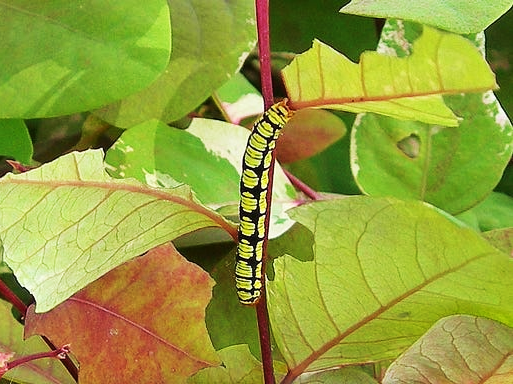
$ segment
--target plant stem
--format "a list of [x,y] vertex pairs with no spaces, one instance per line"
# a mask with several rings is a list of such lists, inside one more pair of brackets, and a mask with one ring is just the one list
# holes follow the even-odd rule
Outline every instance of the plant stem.
[[283,167],[283,170],[285,174],[292,184],[296,188],[302,192],[308,197],[313,200],[321,200],[322,198],[319,193],[318,193],[295,176],[291,173],[285,169]]
[[[269,319],[266,297],[266,292],[265,269],[267,257],[267,249],[269,226],[270,209],[271,205],[275,157],[274,151],[273,151],[271,164],[268,172],[269,180],[267,194],[267,207],[263,248],[262,287],[261,297],[256,306],[263,369],[264,381],[265,384],[274,384],[274,377],[270,338]],[[264,100],[264,109],[268,109],[274,102],[271,71],[270,52],[269,15],[269,5],[268,0],[256,0],[256,6],[259,57],[261,72],[261,81],[262,93]]]
[[27,311],[27,307],[9,287],[0,279],[0,296],[2,296],[18,310],[22,316],[23,317],[25,317]]
[[[78,369],[74,362],[71,359],[67,354],[69,350],[68,351],[62,359],[61,357],[61,362],[69,373],[78,384]],[[40,336],[43,340],[52,350],[56,350],[56,348],[54,344],[45,336]]]
[[[257,318],[262,358],[264,381],[265,384],[275,384],[274,376],[272,354],[271,351],[271,341],[269,325],[269,319],[267,307],[266,292],[263,288],[259,301],[256,306]],[[264,279],[265,281],[265,276],[263,273]]]
[[264,108],[265,110],[272,106],[274,102],[271,66],[269,20],[269,4],[268,0],[256,0],[256,13],[257,21],[258,41],[259,59],[261,71],[261,82],[262,94],[264,101]]
[[52,358],[65,359],[68,353],[70,352],[69,345],[65,345],[60,348],[51,351],[38,353],[22,357],[18,359],[5,363],[3,367],[1,367],[0,372],[1,373],[0,377],[7,371],[16,367],[22,364],[35,360],[43,358]]
[[[27,310],[27,306],[5,283],[5,282],[0,279],[0,296],[2,296],[18,310],[24,319],[26,316]],[[60,358],[63,364],[73,378],[78,382],[78,370],[72,360],[67,355],[68,351]],[[45,343],[49,346],[52,351],[29,356],[33,358],[27,361],[44,357],[55,357],[53,356],[48,356],[58,350],[49,339],[44,336],[41,336]],[[19,362],[16,365],[23,363],[25,358],[19,359],[15,361]],[[9,366],[9,363],[7,363],[7,369],[11,369],[15,366]]]

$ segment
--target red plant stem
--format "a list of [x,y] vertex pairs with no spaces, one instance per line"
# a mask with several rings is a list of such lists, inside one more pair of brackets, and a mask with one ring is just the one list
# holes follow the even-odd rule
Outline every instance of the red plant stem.
[[[274,384],[275,382],[274,377],[273,362],[271,350],[271,339],[269,325],[269,317],[267,307],[266,293],[265,289],[262,289],[261,297],[256,305],[256,310],[259,332],[260,344],[262,359],[264,382],[266,384]],[[263,277],[265,281],[265,276],[263,273]]]
[[264,100],[264,109],[266,110],[274,104],[271,67],[269,20],[269,4],[268,0],[256,0],[256,13],[257,21],[258,41],[259,59],[261,71],[261,83],[262,93]]
[[[0,294],[20,312],[23,318],[25,318],[27,310],[27,305],[21,301],[15,293],[0,279]],[[78,382],[78,370],[72,360],[67,356],[68,351],[61,359],[63,364],[73,378]],[[41,336],[45,343],[53,350],[49,352],[44,352],[42,357],[55,357],[53,356],[47,356],[44,354],[51,354],[58,350],[50,340],[44,336]],[[15,361],[22,361],[16,364],[22,364],[24,357]],[[40,354],[36,355],[30,355],[33,356],[37,359]],[[7,365],[7,369],[14,368]]]
[[0,295],[2,296],[10,303],[20,312],[23,317],[25,317],[27,311],[27,307],[9,287],[0,279]]
[[[67,354],[69,350],[64,357],[64,358],[61,359],[61,362],[69,373],[73,378],[77,383],[78,381],[78,369],[74,362],[71,359]],[[43,340],[52,350],[56,350],[56,348],[54,344],[45,336],[41,336]]]
[[44,352],[28,355],[12,361],[5,363],[5,371],[12,369],[22,364],[35,360],[45,358],[53,358],[64,359],[70,351],[69,345],[65,345],[60,348],[52,350],[53,351]]
[[[263,247],[262,290],[260,299],[256,305],[257,318],[259,333],[263,370],[264,384],[274,384],[274,377],[270,338],[269,319],[266,298],[266,292],[265,269],[267,257],[267,249],[269,225],[269,220],[272,195],[275,155],[273,151],[272,159],[268,173],[269,179],[267,194],[267,202],[265,228]],[[268,0],[256,0],[256,11],[258,38],[259,57],[261,72],[261,81],[262,93],[264,100],[264,108],[267,109],[274,104],[271,70],[270,50],[269,15],[269,5]]]
[[313,200],[321,200],[322,198],[319,193],[318,193],[295,176],[291,173],[285,169],[283,167],[283,170],[286,175],[294,187],[295,187],[302,192],[308,197]]

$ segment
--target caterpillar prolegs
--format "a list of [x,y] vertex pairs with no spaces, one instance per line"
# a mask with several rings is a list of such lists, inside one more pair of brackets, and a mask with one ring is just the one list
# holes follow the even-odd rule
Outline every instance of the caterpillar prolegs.
[[267,202],[267,198],[269,179],[269,169],[274,149],[281,130],[293,113],[287,106],[285,100],[270,107],[255,124],[249,137],[243,159],[242,173],[240,185],[241,196],[239,209],[240,221],[238,233],[238,243],[235,272],[237,294],[241,303],[248,305],[256,304],[259,300],[262,286],[263,245],[266,231],[265,226],[266,218],[270,211]]

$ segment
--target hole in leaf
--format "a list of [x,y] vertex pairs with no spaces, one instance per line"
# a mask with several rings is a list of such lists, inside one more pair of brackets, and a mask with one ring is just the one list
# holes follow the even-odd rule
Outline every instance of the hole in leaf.
[[411,134],[397,142],[397,146],[404,154],[410,158],[416,158],[419,156],[421,143],[419,136],[415,134]]

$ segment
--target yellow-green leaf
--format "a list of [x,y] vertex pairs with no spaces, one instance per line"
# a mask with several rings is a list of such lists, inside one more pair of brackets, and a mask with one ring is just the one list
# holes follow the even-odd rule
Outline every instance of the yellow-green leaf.
[[397,118],[422,121],[426,123],[457,126],[457,118],[444,104],[441,96],[447,94],[477,92],[496,88],[495,76],[477,49],[462,36],[444,32],[425,26],[422,34],[413,45],[413,52],[410,56],[402,58],[380,54],[376,52],[363,52],[358,65],[352,62],[344,56],[321,42],[316,40],[310,50],[298,56],[282,71],[292,106],[297,109],[308,107],[321,107],[344,110],[352,112],[374,112]]
[[268,284],[268,302],[271,324],[276,342],[290,369],[296,375],[321,369],[393,359],[411,345],[440,318],[454,314],[466,314],[487,317],[513,326],[513,265],[506,255],[492,247],[473,230],[459,227],[435,210],[419,202],[406,202],[394,199],[380,199],[359,196],[304,205],[288,212],[291,216],[310,230],[314,237],[314,260],[302,262],[289,255],[274,260],[275,279]]

